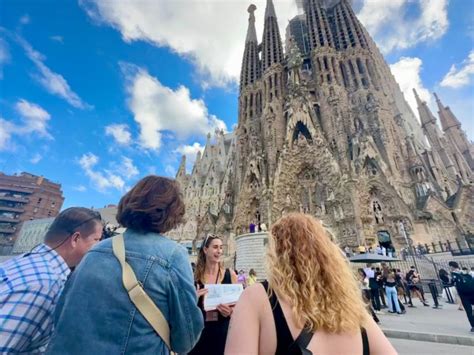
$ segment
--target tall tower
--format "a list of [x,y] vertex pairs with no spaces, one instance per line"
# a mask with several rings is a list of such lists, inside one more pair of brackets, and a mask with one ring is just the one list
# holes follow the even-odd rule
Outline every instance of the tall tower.
[[436,93],[434,93],[438,107],[439,111],[438,112],[440,119],[442,128],[449,140],[451,144],[457,147],[465,159],[469,166],[471,170],[474,170],[474,146],[467,138],[466,134],[461,128],[461,124],[454,114],[452,112],[448,106],[444,106],[438,97]]
[[263,111],[261,119],[261,124],[265,158],[268,164],[268,184],[272,184],[272,178],[276,169],[278,152],[283,148],[285,131],[285,124],[283,114],[283,108],[284,98],[286,94],[286,77],[284,65],[283,47],[273,1],[267,0],[262,41],[261,47],[262,51],[261,57],[262,63],[263,99]]

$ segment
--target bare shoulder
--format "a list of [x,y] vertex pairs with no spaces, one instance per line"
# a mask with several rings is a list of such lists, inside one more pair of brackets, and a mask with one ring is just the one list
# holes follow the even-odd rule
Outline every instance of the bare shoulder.
[[369,343],[370,349],[370,353],[374,355],[397,355],[397,352],[390,342],[386,337],[378,325],[374,322],[372,318],[369,318],[367,323],[365,326],[367,332]]
[[255,307],[258,307],[261,303],[267,296],[265,289],[261,283],[255,283],[244,290],[239,301],[245,302]]

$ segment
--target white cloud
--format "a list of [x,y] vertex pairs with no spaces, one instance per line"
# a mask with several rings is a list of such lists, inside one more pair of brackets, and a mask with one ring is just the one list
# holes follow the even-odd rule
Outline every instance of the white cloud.
[[3,79],[3,66],[8,63],[9,63],[11,58],[8,43],[2,38],[0,38],[0,79]]
[[108,136],[112,136],[117,144],[122,145],[129,145],[131,142],[131,132],[130,134],[128,125],[124,124],[112,124],[105,127],[105,134]]
[[27,14],[26,14],[22,16],[19,21],[23,25],[29,24],[31,21],[30,16]]
[[175,151],[175,152],[186,156],[186,160],[188,164],[191,163],[189,162],[194,163],[196,156],[198,152],[203,152],[204,148],[200,143],[196,142],[195,142],[191,145],[180,145]]
[[[368,31],[375,39],[382,52],[388,53],[394,50],[414,47],[420,43],[435,41],[440,38],[447,32],[449,25],[448,14],[447,10],[448,4],[448,0],[421,0],[417,2],[409,0],[392,0],[388,1],[372,0],[362,0],[362,7],[358,14],[360,21],[364,24]],[[417,6],[418,13],[415,16],[413,10],[414,5]]]
[[16,111],[20,114],[22,119],[21,123],[13,123],[12,121],[6,120],[0,117],[0,150],[6,150],[12,147],[11,139],[13,135],[19,136],[36,135],[43,138],[49,139],[53,139],[47,129],[47,124],[51,115],[40,106],[23,99],[20,99],[15,105]]
[[62,44],[64,43],[64,39],[63,37],[58,35],[53,35],[55,36],[50,36],[50,38],[51,40]]
[[7,150],[10,146],[10,142],[12,133],[14,129],[14,125],[10,122],[2,118],[0,118],[0,151],[5,150]]
[[21,99],[16,103],[15,107],[17,111],[24,119],[25,125],[18,130],[28,133],[36,133],[43,137],[50,138],[51,140],[52,136],[47,132],[47,123],[50,118],[50,114],[46,111],[40,106],[36,104],[27,101],[23,99]]
[[73,190],[81,192],[85,192],[87,189],[86,187],[82,185],[78,185],[78,186],[73,187]]
[[39,153],[35,153],[37,154],[34,154],[32,158],[30,159],[30,163],[35,164],[39,163],[42,159],[42,157]]
[[174,90],[161,84],[158,79],[150,75],[143,69],[127,64],[121,64],[127,79],[128,104],[140,129],[139,143],[146,149],[159,150],[162,143],[162,134],[169,131],[179,139],[184,139],[195,134],[205,134],[218,128],[226,130],[226,124],[213,115],[208,113],[208,109],[202,99],[192,99],[188,87],[180,86]]
[[165,168],[165,172],[168,177],[172,177],[173,178],[175,177],[177,172],[175,167],[171,166],[172,165],[167,165]]
[[83,154],[79,160],[79,164],[85,173],[89,178],[95,189],[101,192],[104,192],[110,189],[115,189],[122,192],[125,186],[125,181],[119,176],[115,174],[108,170],[99,171],[95,168],[99,161],[98,157],[92,153]]
[[458,68],[453,64],[450,69],[441,82],[440,85],[444,87],[448,87],[456,89],[465,86],[469,85],[474,74],[474,50],[471,51],[467,59],[463,61],[460,68]]
[[136,166],[133,165],[133,161],[129,158],[126,157],[122,157],[122,161],[119,165],[119,170],[121,174],[122,175],[126,178],[129,179],[138,175],[139,171]]
[[407,101],[416,115],[419,116],[416,100],[412,89],[416,89],[420,98],[430,104],[431,104],[431,98],[429,90],[424,87],[420,75],[423,64],[421,59],[416,57],[402,57],[398,62],[390,65],[390,69],[401,89]]
[[70,87],[65,78],[61,75],[52,71],[51,69],[44,64],[45,56],[33,49],[31,45],[27,41],[20,37],[16,36],[17,41],[20,43],[29,59],[34,63],[37,69],[37,73],[33,75],[33,78],[39,82],[48,92],[64,99],[71,105],[74,107],[82,109],[89,109],[92,107],[84,102],[82,100]]
[[[196,65],[204,86],[211,85],[225,86],[230,83],[235,83],[239,78],[245,38],[248,22],[248,14],[246,10],[250,3],[246,0],[223,1],[209,0],[198,0],[176,1],[166,0],[144,1],[100,0],[80,0],[80,4],[93,19],[112,26],[120,32],[124,41],[130,42],[140,40],[146,41],[157,46],[170,48],[174,52],[189,59]],[[285,29],[289,19],[297,14],[296,2],[292,0],[274,0],[279,21],[281,35],[284,35]],[[263,27],[263,22],[266,0],[253,0],[258,9],[257,15],[257,31],[261,34]]]

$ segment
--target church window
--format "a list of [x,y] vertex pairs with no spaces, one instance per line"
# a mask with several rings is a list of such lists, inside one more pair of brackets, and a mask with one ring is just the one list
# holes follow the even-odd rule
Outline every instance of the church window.
[[327,57],[325,56],[323,59],[324,64],[324,68],[326,71],[329,70]]
[[360,74],[364,74],[365,72],[361,61],[360,58],[357,58],[356,61],[357,67]]

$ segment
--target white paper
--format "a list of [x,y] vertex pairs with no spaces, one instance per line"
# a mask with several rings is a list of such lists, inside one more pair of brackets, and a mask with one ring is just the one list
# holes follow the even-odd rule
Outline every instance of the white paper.
[[204,308],[206,311],[215,310],[218,304],[222,304],[231,305],[237,303],[243,290],[242,284],[206,284],[204,287],[209,290],[204,299]]

